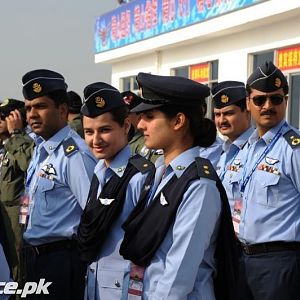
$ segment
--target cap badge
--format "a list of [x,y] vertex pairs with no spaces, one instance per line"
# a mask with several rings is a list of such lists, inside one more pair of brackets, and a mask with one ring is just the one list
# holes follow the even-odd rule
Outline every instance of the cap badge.
[[102,97],[98,96],[95,98],[95,103],[97,107],[101,108],[105,106],[105,101]]
[[280,78],[276,78],[275,81],[274,85],[278,88],[282,87],[281,86],[281,79]]
[[42,88],[40,84],[38,83],[34,83],[32,87],[33,87],[33,91],[36,93],[40,93],[42,90]]
[[224,95],[222,95],[221,98],[221,102],[224,103],[228,103],[229,101],[229,100],[228,96]]
[[5,106],[9,104],[9,99],[5,99],[0,105],[1,107]]

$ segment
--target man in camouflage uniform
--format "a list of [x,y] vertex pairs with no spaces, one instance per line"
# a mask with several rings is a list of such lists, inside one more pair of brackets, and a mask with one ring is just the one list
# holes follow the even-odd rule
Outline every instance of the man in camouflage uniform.
[[82,102],[81,98],[77,93],[73,91],[69,91],[68,93],[69,99],[69,103],[68,107],[69,107],[68,119],[68,123],[70,127],[74,130],[84,139],[84,135],[82,123],[82,117],[80,113],[81,105],[82,107]]
[[22,116],[22,110],[24,113],[24,102],[13,99],[5,99],[0,105],[0,135],[2,150],[0,156],[0,213],[8,239],[8,255],[7,259],[12,269],[12,273],[14,280],[21,281],[20,252],[22,241],[22,227],[19,223],[19,218],[20,200],[24,190],[24,177],[31,157],[31,153],[33,149],[33,140],[24,132],[25,120]]
[[[144,137],[142,132],[137,129],[137,126],[139,119],[138,113],[132,112],[129,114],[129,118],[134,129],[134,134],[130,141],[129,142],[130,147],[133,154],[139,154],[144,157],[150,160],[154,163],[158,157],[162,154],[162,150],[160,150],[148,149],[144,144]],[[130,91],[126,91],[122,93],[121,94],[125,102],[129,107],[129,110],[131,110],[135,107],[142,102],[142,99],[134,93]]]

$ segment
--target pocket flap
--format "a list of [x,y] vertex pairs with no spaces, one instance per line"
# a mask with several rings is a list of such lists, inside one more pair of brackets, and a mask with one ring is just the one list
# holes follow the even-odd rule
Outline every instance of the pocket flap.
[[102,287],[120,289],[122,289],[123,283],[124,272],[123,271],[107,270],[98,270],[99,285]]

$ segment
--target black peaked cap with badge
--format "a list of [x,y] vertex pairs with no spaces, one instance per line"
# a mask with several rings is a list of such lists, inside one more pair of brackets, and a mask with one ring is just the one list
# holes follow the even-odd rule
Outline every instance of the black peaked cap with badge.
[[207,86],[184,77],[176,76],[168,76],[154,75],[147,73],[141,73],[138,74],[136,79],[142,92],[143,103],[142,103],[130,111],[133,112],[139,112],[149,110],[166,105],[179,105],[194,106],[201,105],[210,94],[210,90]]
[[249,77],[247,81],[247,86],[262,92],[268,93],[273,92],[281,88],[283,88],[284,93],[287,94],[288,92],[288,83],[286,78],[279,68],[277,68],[271,61],[267,61],[262,65],[257,68]]
[[67,85],[63,76],[57,72],[45,69],[37,69],[39,70],[34,70],[27,73],[22,77],[23,89],[23,95],[26,100],[32,100],[39,97],[46,95],[51,92],[58,90],[67,90]]
[[231,105],[241,100],[246,99],[247,95],[246,89],[244,83],[239,81],[224,81],[215,85],[212,89],[212,98],[214,102],[214,107],[218,109]]
[[143,99],[134,93],[130,91],[125,91],[121,93],[121,95],[123,98],[125,102],[128,106],[130,111],[138,105],[142,103]]
[[123,98],[118,90],[112,86],[106,83],[102,82],[97,82],[89,85],[85,87],[84,92],[84,103],[81,109],[81,113],[85,116],[93,118],[110,111],[118,107],[126,106],[126,104],[123,99]]
[[10,98],[3,100],[0,104],[0,113],[6,115],[6,116],[9,115],[10,112],[16,109],[19,109],[24,108],[25,103],[22,101]]

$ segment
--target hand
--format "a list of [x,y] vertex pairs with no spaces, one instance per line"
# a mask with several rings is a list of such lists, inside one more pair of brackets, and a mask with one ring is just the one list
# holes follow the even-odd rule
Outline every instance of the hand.
[[5,120],[6,120],[7,124],[7,129],[10,134],[12,134],[13,130],[16,129],[23,129],[23,123],[21,114],[18,109],[10,112],[9,116],[7,116]]

